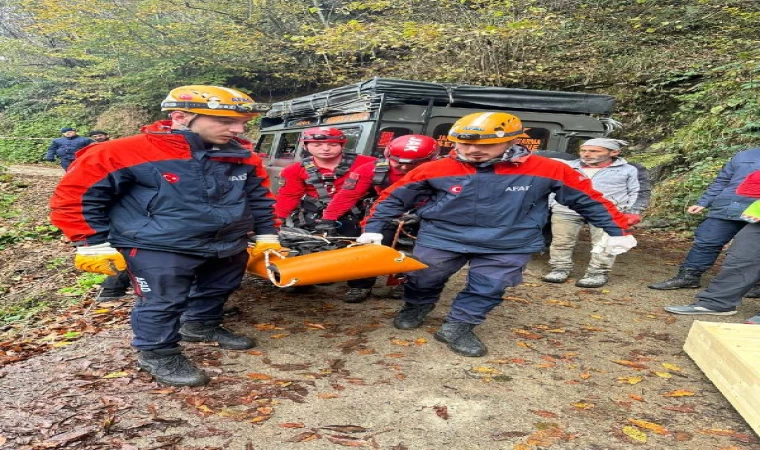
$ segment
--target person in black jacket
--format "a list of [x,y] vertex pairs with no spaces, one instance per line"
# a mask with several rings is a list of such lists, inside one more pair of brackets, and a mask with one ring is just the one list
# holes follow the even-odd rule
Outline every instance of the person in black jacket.
[[73,162],[76,157],[76,152],[81,149],[93,143],[91,139],[78,135],[75,128],[66,127],[61,129],[62,137],[53,140],[49,147],[45,156],[45,160],[51,162],[55,161],[56,156],[60,159],[60,164],[64,170],[68,170],[69,165]]

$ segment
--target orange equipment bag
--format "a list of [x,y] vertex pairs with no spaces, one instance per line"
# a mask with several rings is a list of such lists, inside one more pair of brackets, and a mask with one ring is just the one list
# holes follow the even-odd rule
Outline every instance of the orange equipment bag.
[[343,281],[420,270],[428,266],[390,247],[376,244],[367,244],[354,246],[287,258],[273,250],[266,251],[263,257],[250,258],[247,267],[249,273],[268,279],[277,287],[300,286]]

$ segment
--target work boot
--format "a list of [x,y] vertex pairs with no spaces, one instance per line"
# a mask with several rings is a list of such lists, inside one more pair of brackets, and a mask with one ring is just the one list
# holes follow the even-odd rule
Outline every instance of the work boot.
[[543,276],[542,279],[543,281],[553,283],[564,283],[568,278],[570,274],[570,271],[561,269],[555,269]]
[[369,297],[371,293],[371,288],[349,288],[346,292],[344,299],[344,303],[360,303],[366,301]]
[[150,350],[142,350],[138,352],[137,364],[140,369],[145,370],[152,375],[157,382],[168,385],[177,387],[205,385],[209,381],[209,377],[205,373],[194,366],[181,352],[180,347],[174,348]]
[[236,350],[245,350],[255,347],[256,343],[254,339],[244,336],[235,334],[221,326],[219,323],[215,322],[187,322],[183,323],[179,331],[183,341],[194,342],[217,342],[220,348]]
[[95,301],[102,302],[120,299],[127,295],[125,290],[121,290],[107,289],[104,288],[99,291]]
[[458,322],[444,322],[440,329],[434,335],[436,340],[447,343],[449,348],[454,352],[460,355],[470,357],[479,357],[487,354],[487,348],[474,333],[472,329],[477,325]]
[[603,273],[586,273],[583,277],[576,281],[575,286],[585,288],[597,288],[605,285],[608,281],[608,276]]
[[423,323],[424,317],[435,308],[435,304],[427,304],[419,305],[406,303],[397,314],[393,321],[394,328],[405,330],[419,328]]
[[760,284],[757,284],[748,292],[743,296],[746,298],[760,298]]
[[648,288],[660,290],[671,290],[683,288],[699,288],[702,274],[702,271],[691,269],[681,268],[676,276],[665,281],[648,285]]
[[725,311],[718,311],[694,304],[689,305],[667,306],[663,309],[670,313],[682,315],[709,315],[724,316],[733,315],[737,313],[736,309]]

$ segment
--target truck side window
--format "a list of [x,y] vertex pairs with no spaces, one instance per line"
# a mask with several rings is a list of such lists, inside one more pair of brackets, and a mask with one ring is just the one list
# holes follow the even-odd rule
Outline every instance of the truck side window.
[[259,155],[263,157],[263,155],[271,156],[273,149],[273,145],[275,134],[265,134],[260,137],[256,146],[256,151]]
[[412,134],[412,130],[401,127],[387,127],[380,129],[378,134],[378,138],[375,146],[370,156],[381,158],[384,156],[385,149],[390,142],[394,139],[401,136]]
[[361,135],[361,127],[353,127],[351,128],[339,128],[343,132],[347,139],[347,141],[344,147],[344,152],[351,153],[356,153],[357,148],[359,139]]
[[568,144],[566,152],[576,156],[579,156],[580,145],[587,140],[592,138],[589,136],[574,136],[569,139]]
[[300,133],[283,133],[280,137],[279,144],[275,155],[275,159],[288,159],[292,160],[295,159]]

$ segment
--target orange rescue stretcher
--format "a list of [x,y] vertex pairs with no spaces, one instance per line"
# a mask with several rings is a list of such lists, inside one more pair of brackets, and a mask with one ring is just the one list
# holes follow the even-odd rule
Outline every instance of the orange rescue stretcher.
[[257,258],[250,257],[246,270],[250,273],[268,279],[277,287],[301,286],[344,281],[414,271],[424,269],[426,265],[399,251],[387,246],[374,244],[366,244],[291,257],[286,257],[274,250],[269,250]]

